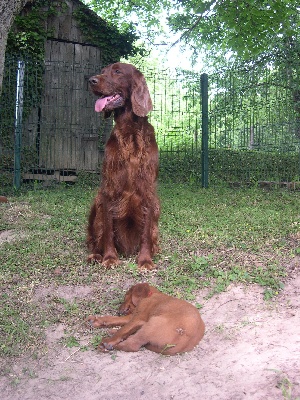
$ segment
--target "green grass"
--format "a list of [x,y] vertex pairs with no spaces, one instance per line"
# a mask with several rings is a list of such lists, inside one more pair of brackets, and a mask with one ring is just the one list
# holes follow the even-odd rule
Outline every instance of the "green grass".
[[[157,271],[146,274],[138,272],[134,259],[123,259],[122,265],[112,270],[104,270],[100,265],[87,265],[86,260],[85,236],[88,210],[96,189],[87,185],[61,186],[41,191],[37,185],[34,190],[21,192],[9,198],[10,204],[0,204],[0,232],[9,231],[14,239],[0,243],[0,257],[1,261],[0,278],[1,291],[0,300],[0,353],[7,357],[30,351],[33,353],[44,348],[44,329],[59,321],[69,328],[65,343],[69,346],[76,346],[78,338],[78,332],[87,314],[115,312],[127,286],[145,279],[167,293],[193,301],[197,292],[204,290],[208,297],[226,289],[231,283],[258,284],[263,286],[265,299],[272,299],[284,286],[284,282],[290,272],[293,258],[300,256],[300,230],[299,193],[283,191],[264,191],[256,189],[237,190],[222,188],[201,189],[184,185],[167,184],[160,183],[159,188],[162,210],[160,221],[160,241],[161,251],[156,257]],[[93,289],[88,295],[69,300],[53,294],[54,288],[75,287],[89,287]]]

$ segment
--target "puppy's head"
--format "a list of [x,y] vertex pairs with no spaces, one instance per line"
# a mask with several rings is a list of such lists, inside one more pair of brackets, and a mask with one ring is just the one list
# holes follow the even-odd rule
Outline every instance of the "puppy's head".
[[147,283],[140,283],[133,286],[129,289],[125,295],[124,302],[120,305],[119,310],[119,314],[122,315],[126,315],[131,314],[138,305],[142,299],[149,297],[153,292],[158,292],[158,290]]

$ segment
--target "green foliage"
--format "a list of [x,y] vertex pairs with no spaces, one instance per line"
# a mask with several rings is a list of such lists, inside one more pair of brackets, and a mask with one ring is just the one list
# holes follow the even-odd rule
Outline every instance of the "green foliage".
[[[248,150],[209,149],[209,178],[211,186],[227,183],[235,183],[243,185],[250,185],[255,186],[260,181],[288,182],[295,181],[300,181],[300,166],[299,153],[288,153]],[[179,182],[192,183],[201,182],[201,153],[188,148],[184,151],[171,153],[162,151],[160,157],[160,180],[166,182]]]
[[44,42],[47,36],[44,21],[55,12],[54,9],[49,0],[36,0],[36,1],[27,5],[26,12],[15,17],[14,23],[9,33],[7,42],[6,53],[12,55],[17,55],[18,57],[29,58],[33,57],[36,60],[43,60],[44,56]]
[[299,163],[299,153],[289,153],[273,152],[249,150],[231,150],[222,149],[218,150],[209,150],[210,179],[212,183],[223,182],[233,182],[235,181],[243,183],[254,184],[260,181],[274,181],[278,182],[283,181],[298,181],[300,176]]
[[76,347],[80,347],[80,344],[77,338],[73,336],[68,336],[70,337],[65,337],[64,340],[65,346],[69,348]]
[[146,41],[164,32],[163,20],[167,18],[168,25],[172,32],[181,34],[180,42],[191,46],[196,54],[202,53],[206,49],[209,60],[214,59],[214,63],[225,63],[224,54],[230,52],[234,59],[236,55],[246,60],[256,58],[266,63],[278,57],[284,59],[299,58],[299,5],[297,0],[274,0],[270,1],[250,0],[235,2],[228,0],[207,1],[197,0],[165,0],[161,2],[141,1],[117,3],[112,0],[86,0],[86,2],[104,18],[120,26],[127,26],[128,21],[138,21],[138,27]]
[[102,341],[103,337],[102,335],[96,335],[92,338],[91,343],[92,347],[95,349],[97,348]]
[[[9,33],[6,51],[7,54],[16,54],[20,57],[33,58],[36,60],[43,60],[44,56],[44,43],[47,38],[52,35],[52,32],[48,31],[45,22],[50,15],[54,17],[60,13],[65,13],[66,5],[64,0],[60,0],[54,4],[51,0],[37,0],[27,5],[26,11],[16,17],[12,28]],[[134,45],[138,37],[135,31],[133,24],[128,24],[120,31],[112,25],[96,15],[85,5],[79,4],[75,10],[73,15],[78,21],[80,27],[86,39],[86,42],[94,45],[100,47],[103,52],[103,64],[116,61],[123,57],[139,54],[143,54],[143,49]]]
[[195,152],[187,150],[186,152],[166,152],[162,151],[160,154],[160,164],[159,175],[160,181],[166,182],[183,183],[197,183],[201,182],[201,156]]
[[172,29],[177,32],[182,32],[182,36],[185,42],[193,45],[196,49],[203,49],[203,43],[210,53],[227,52],[231,50],[245,59],[251,59],[256,56],[270,52],[274,54],[275,46],[285,47],[287,38],[296,38],[299,32],[299,5],[297,0],[289,1],[274,0],[270,2],[255,0],[249,0],[237,2],[219,0],[214,3],[196,0],[185,0],[179,2],[181,7],[169,17],[169,23]]
[[101,48],[103,56],[103,65],[114,62],[119,61],[121,57],[126,57],[133,56],[137,54],[143,55],[144,51],[142,47],[137,47],[134,43],[137,41],[138,37],[135,31],[133,24],[128,24],[123,28],[122,32],[108,22],[94,14],[84,5],[80,5],[73,13],[79,24],[79,26],[85,38],[86,42]]
[[160,34],[163,29],[161,25],[162,13],[165,13],[173,4],[168,0],[163,0],[159,2],[138,0],[133,2],[129,1],[117,2],[113,0],[84,0],[84,2],[90,6],[94,11],[104,19],[115,26],[118,26],[122,32],[127,31],[129,27],[133,24],[140,35],[145,42],[153,41],[157,34]]

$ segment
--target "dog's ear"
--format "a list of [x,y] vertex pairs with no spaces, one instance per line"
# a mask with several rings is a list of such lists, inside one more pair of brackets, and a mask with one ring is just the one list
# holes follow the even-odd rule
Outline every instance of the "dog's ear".
[[131,300],[134,305],[137,306],[142,299],[148,297],[148,296],[151,291],[150,287],[148,283],[139,283],[141,284],[136,284],[132,289],[132,298]]
[[144,77],[142,73],[138,70],[134,70],[133,75],[133,83],[132,87],[131,100],[133,111],[137,116],[144,117],[153,109],[152,102],[148,88]]

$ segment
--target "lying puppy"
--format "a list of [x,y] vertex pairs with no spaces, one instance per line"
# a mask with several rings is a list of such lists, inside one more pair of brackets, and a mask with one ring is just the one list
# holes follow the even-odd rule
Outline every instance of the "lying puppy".
[[205,326],[196,307],[185,301],[164,294],[147,283],[140,283],[130,288],[126,294],[124,300],[119,309],[119,313],[123,316],[88,316],[88,323],[93,327],[111,327],[122,326],[110,337],[104,338],[98,347],[99,350],[104,352],[116,349],[131,352],[137,351],[143,346],[149,350],[166,355],[173,355],[184,352],[191,351],[200,341],[204,334]]

